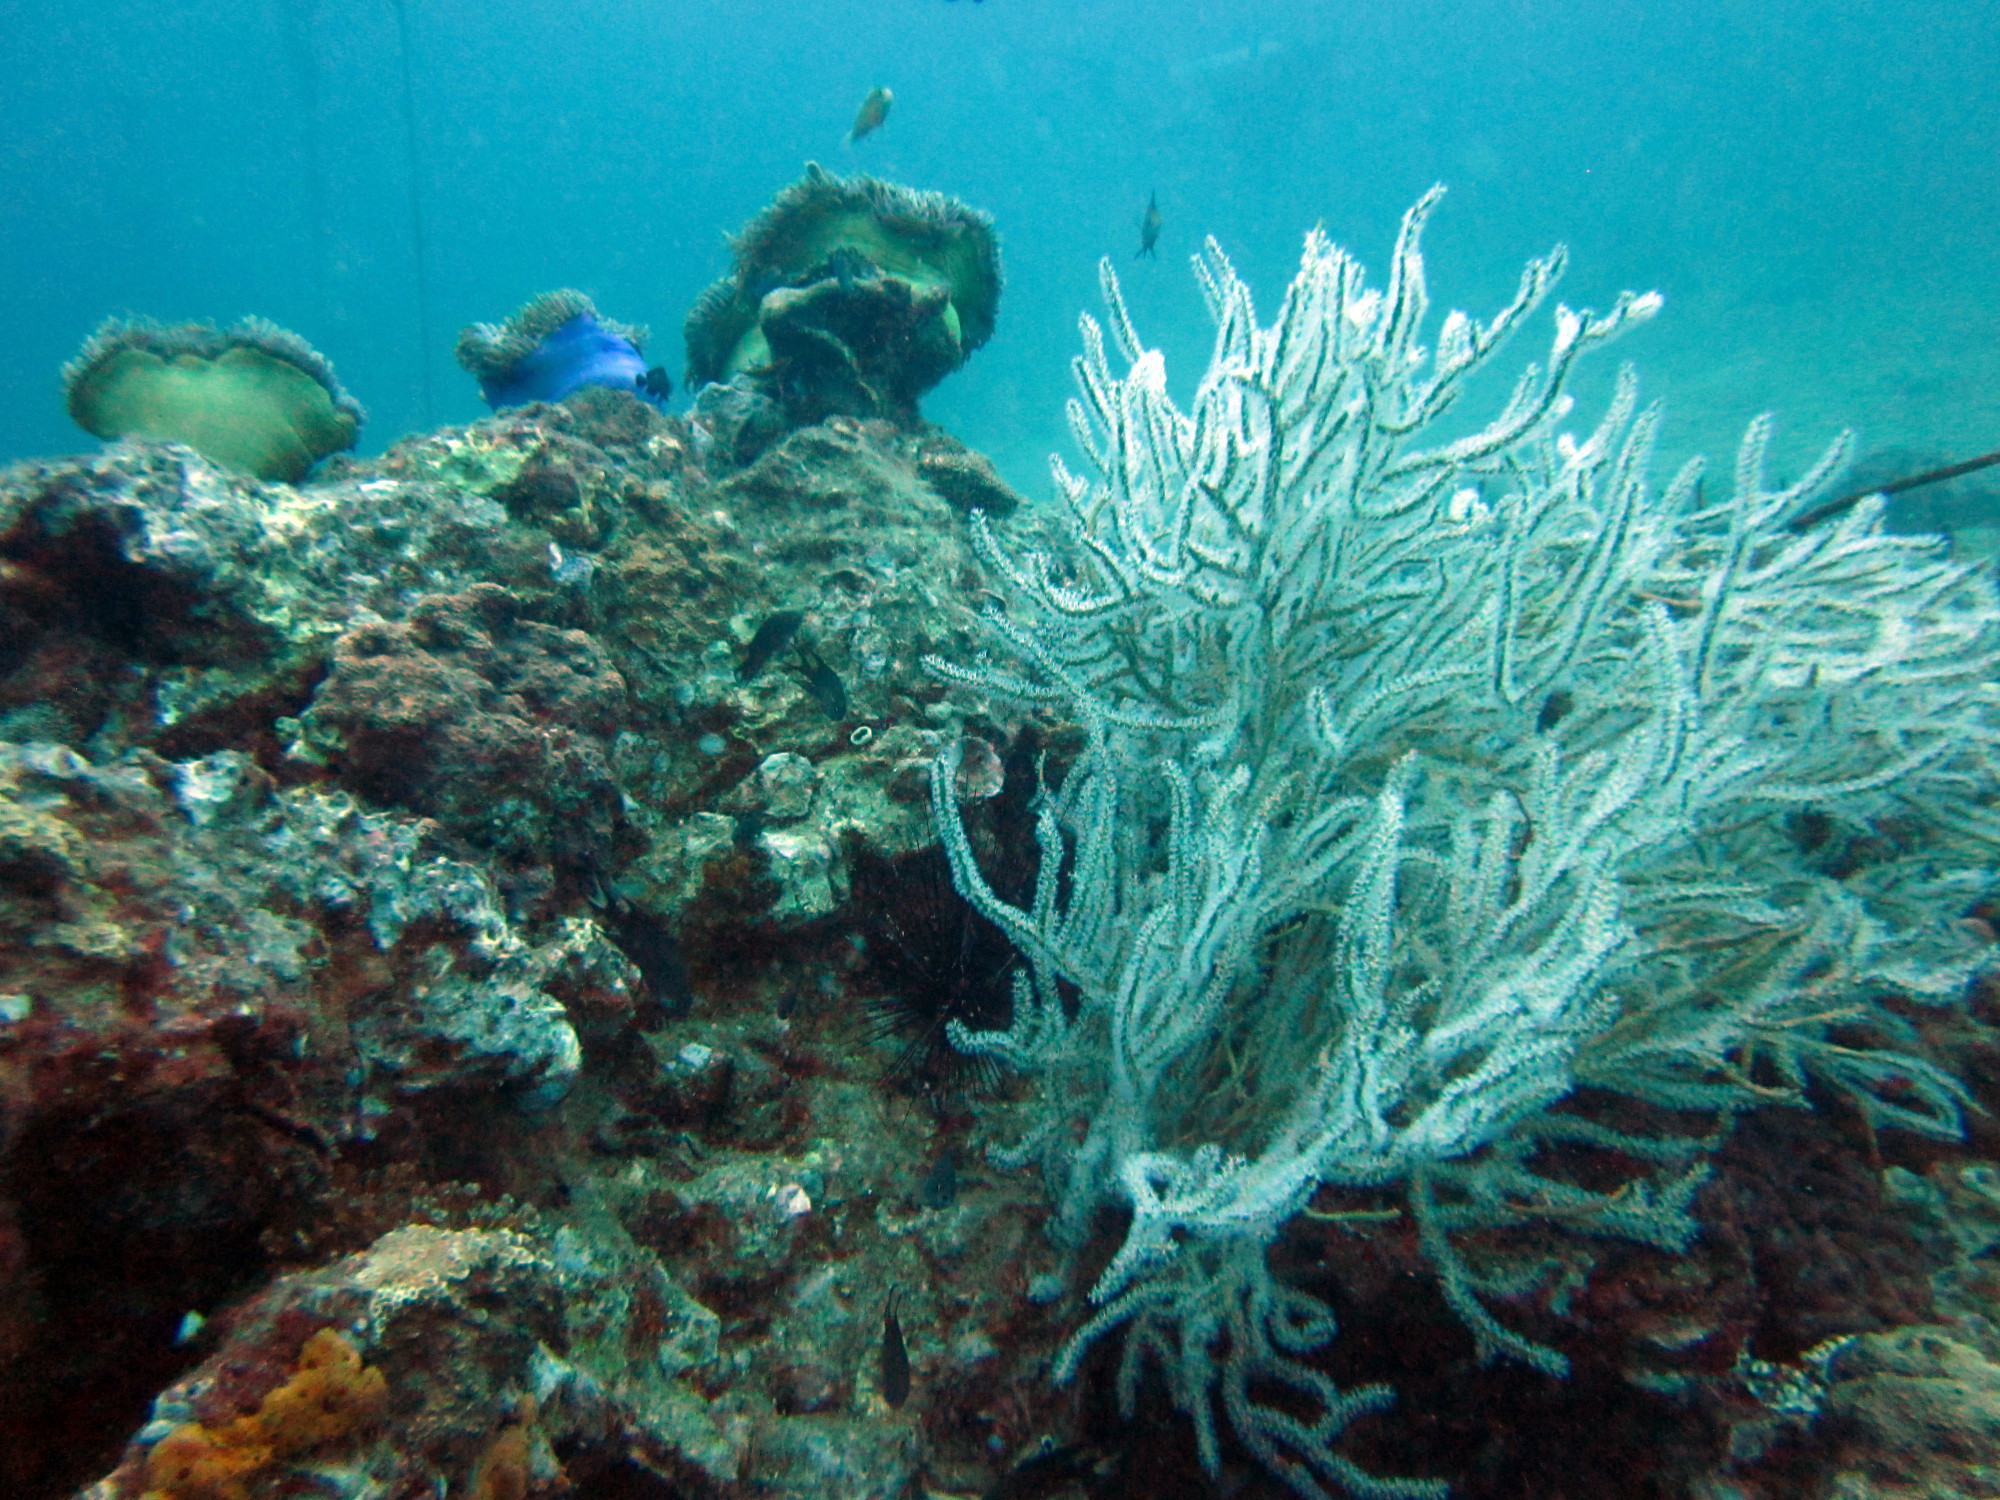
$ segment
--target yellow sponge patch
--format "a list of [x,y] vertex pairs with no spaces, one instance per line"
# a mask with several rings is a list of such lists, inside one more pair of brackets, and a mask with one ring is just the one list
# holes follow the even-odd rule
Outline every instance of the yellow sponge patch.
[[192,1421],[173,1429],[158,1441],[147,1456],[143,1500],[250,1500],[252,1481],[264,1477],[274,1464],[351,1437],[383,1417],[389,1396],[381,1371],[365,1364],[351,1342],[329,1327],[307,1339],[291,1377],[265,1395],[256,1413],[213,1426]]

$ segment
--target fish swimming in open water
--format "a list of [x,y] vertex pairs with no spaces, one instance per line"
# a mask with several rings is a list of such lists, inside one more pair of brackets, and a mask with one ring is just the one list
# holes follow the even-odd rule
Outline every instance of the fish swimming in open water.
[[1162,216],[1157,206],[1156,192],[1149,192],[1149,202],[1140,224],[1142,243],[1135,257],[1152,255],[1156,258],[1155,246],[1162,224]]
[[848,138],[851,144],[861,140],[883,125],[893,103],[893,94],[888,88],[877,86],[870,91],[861,105]]

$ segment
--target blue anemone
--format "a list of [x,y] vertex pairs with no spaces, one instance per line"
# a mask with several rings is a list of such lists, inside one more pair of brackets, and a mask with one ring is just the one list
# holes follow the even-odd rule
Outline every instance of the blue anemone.
[[476,324],[461,331],[457,346],[458,362],[478,379],[482,396],[495,411],[536,401],[559,401],[584,386],[603,386],[628,391],[657,406],[663,405],[667,387],[662,372],[649,372],[643,353],[645,330],[600,317],[587,295],[571,290],[561,290],[536,297],[502,325]]
[[560,325],[499,376],[480,379],[481,396],[496,410],[537,401],[558,401],[587,384],[635,390],[646,372],[646,361],[631,340],[596,318],[580,315]]

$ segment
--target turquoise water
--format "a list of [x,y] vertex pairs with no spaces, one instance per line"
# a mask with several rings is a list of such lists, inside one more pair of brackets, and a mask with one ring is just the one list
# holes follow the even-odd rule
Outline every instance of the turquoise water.
[[[1140,3],[1136,0],[572,0],[354,0],[7,2],[0,116],[0,296],[10,348],[0,375],[0,459],[88,448],[62,412],[55,371],[102,315],[277,319],[320,346],[371,412],[364,452],[415,428],[484,414],[473,383],[450,358],[454,332],[561,283],[587,289],[609,315],[652,325],[651,354],[678,372],[684,311],[726,264],[725,238],[811,159],[955,194],[997,216],[1010,280],[996,339],[928,400],[925,413],[991,453],[1031,495],[1045,492],[1045,454],[1066,444],[1061,413],[1078,311],[1096,306],[1097,258],[1115,258],[1145,335],[1165,347],[1175,388],[1189,390],[1206,359],[1207,326],[1185,258],[1211,233],[1273,308],[1312,223],[1361,252],[1378,278],[1400,211],[1434,180],[1452,187],[1427,243],[1437,301],[1488,312],[1506,298],[1522,260],[1564,239],[1574,251],[1566,298],[1600,306],[1620,287],[1660,287],[1668,313],[1623,349],[1669,406],[1668,446],[1725,449],[1747,414],[1775,407],[1794,456],[1850,424],[1871,448],[1958,457],[2000,446],[2000,171],[2000,30],[1984,6],[1935,0],[1768,0],[1736,5],[1569,0]],[[887,126],[855,147],[843,139],[861,98],[878,83],[897,96]],[[1139,218],[1154,191],[1164,217],[1158,260],[1135,260]]]

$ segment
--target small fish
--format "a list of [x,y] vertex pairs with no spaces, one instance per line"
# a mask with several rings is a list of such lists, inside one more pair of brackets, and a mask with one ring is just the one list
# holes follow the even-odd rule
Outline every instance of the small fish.
[[655,365],[636,378],[635,385],[640,396],[661,404],[671,395],[673,387],[670,377],[663,366]]
[[848,710],[848,698],[843,684],[837,674],[822,662],[809,669],[806,681],[807,690],[821,709],[829,718],[837,721],[845,718]]
[[1052,1438],[1046,1437],[1008,1469],[982,1500],[1040,1500],[1062,1493],[1073,1493],[1078,1485],[1109,1476],[1117,1467],[1117,1456],[1088,1445],[1057,1445]]
[[879,274],[873,263],[861,252],[851,247],[839,247],[830,253],[825,264],[825,278],[837,280],[844,290],[851,289],[857,281],[872,280]]
[[801,643],[798,648],[799,659],[805,670],[805,687],[826,716],[837,721],[846,718],[849,705],[847,693],[839,676],[810,648]]
[[1155,246],[1162,224],[1162,216],[1157,206],[1155,191],[1149,193],[1149,202],[1141,222],[1142,243],[1135,257],[1152,255],[1156,258]]
[[691,1010],[694,998],[690,975],[678,939],[670,925],[638,909],[622,905],[608,915],[608,925],[616,945],[639,970],[654,1001],[671,1017],[683,1017]]
[[911,1376],[907,1352],[895,1308],[897,1293],[892,1293],[884,1311],[883,1338],[880,1353],[880,1378],[882,1395],[892,1408],[899,1408],[908,1397],[911,1387]]
[[1557,689],[1548,694],[1537,715],[1535,729],[1538,734],[1545,734],[1554,729],[1574,708],[1574,696],[1566,689]]
[[752,681],[774,657],[792,642],[804,618],[802,611],[784,610],[772,614],[761,623],[748,645],[739,664],[739,682]]
[[954,1150],[947,1145],[927,1173],[921,1185],[919,1195],[924,1206],[936,1210],[950,1208],[956,1201],[959,1192]]
[[860,141],[883,125],[893,103],[893,94],[888,88],[879,86],[871,89],[860,107],[848,139],[851,143]]

